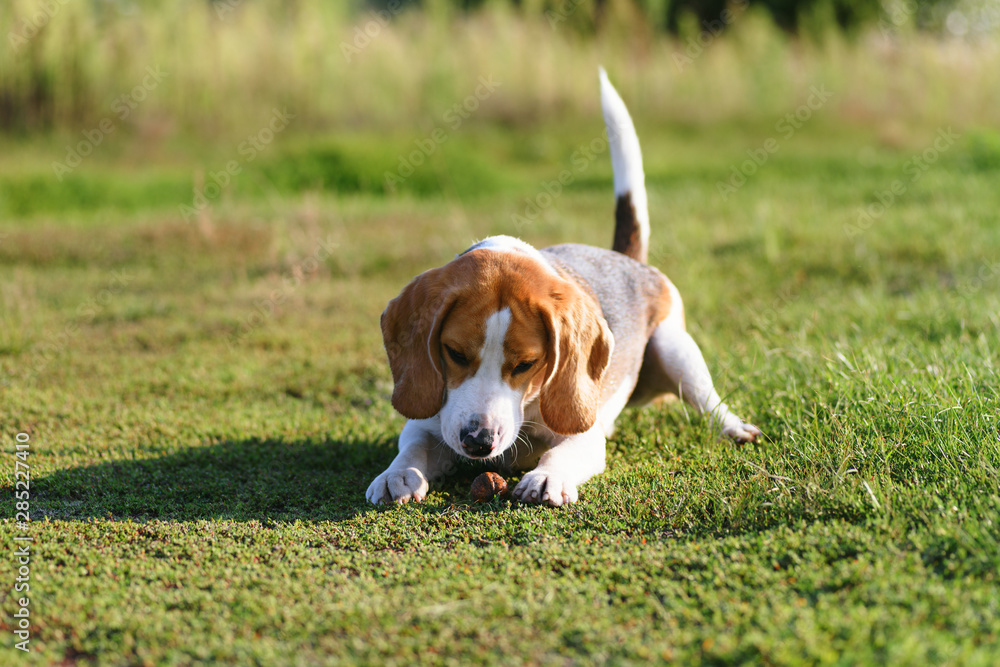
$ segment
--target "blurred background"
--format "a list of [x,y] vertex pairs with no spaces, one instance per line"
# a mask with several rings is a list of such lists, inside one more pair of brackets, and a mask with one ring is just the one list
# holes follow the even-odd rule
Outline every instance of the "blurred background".
[[[114,0],[12,0],[0,8],[5,46],[0,52],[0,132],[3,144],[0,215],[6,218],[102,209],[147,209],[189,199],[217,157],[239,159],[247,175],[231,179],[213,205],[237,198],[308,191],[386,195],[464,194],[505,191],[510,170],[480,151],[442,150],[426,157],[430,166],[397,183],[385,182],[410,142],[441,126],[451,139],[473,127],[508,133],[549,124],[600,129],[595,69],[603,63],[642,126],[745,133],[769,127],[807,100],[811,86],[823,84],[833,95],[823,103],[821,124],[862,133],[875,150],[925,142],[928,132],[945,125],[974,132],[972,141],[988,161],[1000,148],[995,128],[1000,120],[1000,59],[995,38],[1000,27],[1000,3],[993,0],[604,0],[450,0],[354,2],[239,0],[161,2]],[[238,146],[267,125],[276,109],[294,114],[275,145],[257,146],[253,165]],[[500,85],[457,113],[447,113],[474,95],[483,75]],[[546,147],[533,142],[505,149],[527,157],[544,157]],[[110,165],[127,169],[130,184],[101,171]]]

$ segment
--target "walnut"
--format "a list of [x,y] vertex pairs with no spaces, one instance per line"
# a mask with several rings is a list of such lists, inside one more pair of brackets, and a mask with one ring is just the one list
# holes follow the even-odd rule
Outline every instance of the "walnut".
[[471,495],[475,502],[489,502],[498,496],[503,497],[507,495],[508,491],[508,486],[506,480],[499,474],[492,472],[485,472],[476,477],[473,481],[471,487]]

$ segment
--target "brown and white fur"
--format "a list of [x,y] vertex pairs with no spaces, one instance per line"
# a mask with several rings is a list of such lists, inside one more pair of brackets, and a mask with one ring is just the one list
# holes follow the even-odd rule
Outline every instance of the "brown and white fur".
[[601,95],[612,160],[617,201],[613,250],[569,243],[540,250],[509,236],[490,237],[472,246],[445,266],[422,273],[387,305],[380,324],[394,381],[393,406],[409,419],[400,435],[398,456],[369,486],[366,496],[371,503],[421,501],[428,492],[428,482],[454,469],[458,458],[481,459],[518,469],[529,469],[512,492],[516,499],[558,506],[577,501],[580,485],[605,469],[605,443],[625,405],[640,405],[667,394],[679,395],[694,408],[710,415],[723,434],[739,442],[754,441],[761,432],[732,413],[716,392],[700,350],[686,330],[679,290],[661,273],[647,264],[649,226],[640,145],[627,109],[601,69]]

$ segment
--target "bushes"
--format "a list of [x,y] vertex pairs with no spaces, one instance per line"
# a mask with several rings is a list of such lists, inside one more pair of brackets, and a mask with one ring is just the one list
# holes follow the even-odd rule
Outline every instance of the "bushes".
[[[180,135],[234,146],[260,128],[275,107],[296,114],[291,132],[349,132],[354,127],[408,129],[422,137],[452,107],[475,91],[481,76],[492,76],[503,85],[468,121],[513,124],[598,116],[595,70],[603,63],[629,100],[634,115],[698,124],[736,118],[772,123],[797,105],[812,84],[824,83],[838,94],[829,112],[868,124],[892,121],[894,137],[912,121],[926,127],[947,122],[992,127],[1000,122],[1000,94],[993,82],[1000,54],[990,43],[951,41],[903,30],[899,39],[886,40],[879,24],[850,37],[822,28],[831,21],[818,11],[806,16],[810,29],[797,36],[777,27],[760,4],[732,5],[726,26],[682,20],[676,36],[653,30],[642,11],[667,12],[667,4],[620,2],[565,4],[524,1],[516,12],[508,2],[492,2],[473,12],[454,12],[442,1],[427,0],[424,11],[391,11],[384,19],[320,0],[301,0],[292,6],[273,0],[212,5],[202,0],[142,4],[142,11],[128,12],[111,3],[51,3],[52,13],[35,14],[35,2],[0,3],[0,25],[9,26],[17,44],[0,50],[0,132],[58,132],[71,144],[110,117],[117,133],[148,137],[151,143]],[[138,89],[152,66],[165,75],[122,119],[115,102]],[[580,36],[597,11],[603,11],[602,28],[590,37]]]
[[787,30],[797,30],[803,17],[821,16],[833,27],[844,30],[857,30],[878,21],[883,12],[902,14],[917,18],[929,19],[934,8],[955,5],[955,1],[941,0],[898,0],[894,2],[880,3],[874,0],[616,0],[503,0],[491,2],[487,0],[369,0],[363,4],[372,9],[387,11],[397,7],[405,9],[425,9],[430,6],[468,13],[478,11],[489,5],[507,4],[526,14],[539,14],[587,33],[597,30],[608,15],[617,12],[628,12],[627,6],[631,5],[654,27],[678,34],[681,28],[681,16],[691,14],[699,25],[712,22],[719,18],[725,10],[735,4],[748,4],[756,9],[765,11],[777,25]]

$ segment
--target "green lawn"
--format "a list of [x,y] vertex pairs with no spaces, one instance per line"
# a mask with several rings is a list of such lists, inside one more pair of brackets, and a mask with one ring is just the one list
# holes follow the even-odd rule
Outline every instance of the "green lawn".
[[[442,264],[479,237],[514,233],[539,246],[565,241],[609,245],[614,215],[607,153],[576,161],[573,152],[600,135],[600,125],[581,122],[511,128],[470,122],[456,131],[391,195],[382,180],[426,134],[283,137],[237,174],[209,208],[185,221],[195,170],[209,176],[237,154],[232,146],[137,156],[108,144],[59,183],[49,164],[66,154],[60,141],[6,140],[0,170],[0,403],[4,457],[0,532],[10,548],[0,621],[6,664],[168,664],[647,664],[995,664],[1000,658],[1000,188],[1000,143],[992,133],[967,131],[928,161],[939,127],[889,147],[858,127],[809,122],[724,198],[718,187],[776,132],[772,124],[687,127],[636,118],[645,153],[653,224],[652,259],[682,289],[692,330],[733,410],[764,430],[765,441],[745,448],[714,440],[708,424],[677,403],[623,414],[609,448],[609,471],[582,487],[580,503],[559,510],[508,503],[471,504],[467,492],[476,467],[433,487],[425,503],[375,509],[364,502],[367,485],[390,462],[403,420],[390,406],[391,383],[377,322],[384,305],[416,272]],[[15,651],[15,541],[30,534],[30,654]],[[30,527],[14,523],[15,436],[30,436]],[[565,168],[573,182],[527,225],[513,223]]]

